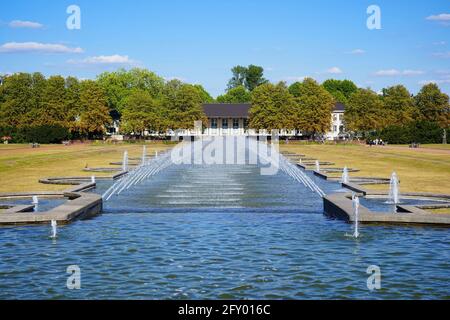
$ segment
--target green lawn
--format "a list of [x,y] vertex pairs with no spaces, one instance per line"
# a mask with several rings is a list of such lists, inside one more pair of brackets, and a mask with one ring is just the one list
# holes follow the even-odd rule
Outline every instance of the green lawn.
[[[389,177],[394,170],[398,173],[401,183],[401,191],[446,193],[450,195],[450,149],[442,145],[425,145],[418,149],[410,149],[404,146],[370,147],[363,145],[333,145],[301,144],[292,142],[286,145],[282,144],[280,149],[303,154],[321,160],[335,162],[338,167],[346,166],[361,169],[361,172],[349,174],[355,176]],[[128,150],[130,157],[140,157],[142,152],[142,145],[132,144],[106,145],[100,144],[78,144],[69,146],[55,145],[44,145],[39,148],[34,149],[27,145],[0,145],[0,173],[1,179],[0,192],[52,190],[64,190],[66,186],[44,185],[38,183],[39,178],[61,176],[89,176],[93,174],[81,171],[85,167],[111,167],[108,162],[121,161],[124,150]],[[149,154],[168,148],[169,144],[147,144],[147,149]],[[369,188],[387,189],[383,186],[369,186]],[[94,173],[98,176],[111,175],[110,173]]]
[[[359,169],[362,172],[352,173],[349,176],[389,177],[393,171],[396,171],[401,181],[401,190],[413,192],[428,192],[445,193],[450,194],[450,150],[447,146],[441,145],[424,145],[418,149],[411,149],[405,146],[371,147],[364,145],[343,144],[333,145],[303,144],[290,142],[292,143],[280,145],[280,149],[305,155],[325,161],[335,162],[337,167],[342,167],[346,166]],[[369,186],[369,188],[382,189],[386,189],[388,186]]]
[[[38,183],[39,178],[50,177],[85,176],[97,175],[95,176],[110,176],[112,173],[91,173],[82,171],[86,166],[91,167],[115,167],[108,164],[114,161],[121,161],[125,150],[129,152],[129,157],[141,157],[142,153],[142,145],[136,144],[121,144],[117,145],[103,144],[77,144],[69,146],[57,145],[43,145],[39,148],[32,149],[29,145],[2,144],[0,147],[0,175],[1,177],[0,192],[40,191],[53,190],[64,190],[68,186],[46,185]],[[171,146],[160,143],[151,143],[147,145],[147,153],[152,154],[157,150],[161,151]]]

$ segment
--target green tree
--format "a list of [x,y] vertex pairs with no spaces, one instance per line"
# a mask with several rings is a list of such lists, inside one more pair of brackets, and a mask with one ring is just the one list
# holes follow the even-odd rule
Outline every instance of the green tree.
[[383,89],[383,95],[384,109],[386,112],[386,119],[389,125],[406,125],[410,123],[414,118],[417,114],[417,110],[414,104],[414,101],[409,91],[403,85],[398,85]]
[[352,81],[348,80],[342,80],[330,79],[325,81],[322,85],[334,98],[336,102],[340,102],[347,105],[348,100],[352,94],[356,92],[358,88]]
[[297,82],[299,81],[295,82],[288,87],[288,91],[295,97],[299,97],[301,93],[302,82]]
[[118,111],[120,113],[124,108],[125,100],[131,92],[132,89],[138,89],[148,91],[152,97],[157,98],[161,95],[164,88],[164,80],[149,70],[136,68],[128,71],[124,69],[121,69],[115,72],[107,72],[100,74],[97,78],[98,82],[106,92],[107,100],[109,109]]
[[193,85],[199,92],[199,93],[201,97],[202,103],[212,103],[214,102],[214,98],[206,91],[202,85],[196,84],[197,85]]
[[420,117],[424,120],[428,121],[437,122],[441,127],[445,128],[450,125],[450,117],[449,96],[441,91],[437,85],[433,83],[429,83],[431,84],[424,85],[419,93],[415,96],[415,103],[420,113]]
[[65,120],[66,120],[65,108],[66,100],[66,96],[65,79],[60,76],[51,76],[46,81],[45,86],[41,93],[39,107],[34,109],[33,116],[33,124],[38,125],[56,125],[66,126]]
[[289,92],[283,83],[276,85],[270,83],[266,83],[257,87],[252,93],[252,105],[250,109],[250,127],[254,129],[265,129],[269,130],[276,129],[292,129],[294,126],[292,114],[295,106],[294,97]]
[[232,73],[232,77],[229,81],[227,86],[228,90],[240,86],[244,86],[247,72],[247,68],[243,66],[237,65],[239,66],[236,66],[231,69]]
[[151,131],[155,131],[157,132],[165,129],[165,121],[163,117],[159,102],[153,98],[148,91],[136,89],[130,94],[126,100],[126,107],[123,112],[122,117],[122,123],[121,128],[126,133],[131,133],[143,135],[145,130]]
[[217,101],[220,103],[247,103],[251,102],[251,94],[243,85],[230,89],[223,95],[217,97]]
[[356,132],[361,132],[365,134],[375,130],[382,129],[386,124],[385,117],[386,113],[384,110],[384,105],[381,97],[370,89],[358,89],[358,91],[351,96],[346,107],[344,117],[347,129]]
[[33,91],[33,79],[32,75],[25,73],[19,73],[4,77],[2,88],[2,95],[3,102],[0,107],[0,121],[3,125],[18,126],[31,123],[30,114],[36,106],[36,101],[33,95],[38,92]]
[[81,134],[84,134],[91,138],[96,135],[105,133],[106,125],[111,124],[111,119],[108,108],[106,95],[102,87],[94,81],[91,80],[81,81],[80,88],[80,110],[81,112],[78,116],[76,122],[76,127]]
[[195,121],[201,121],[206,124],[207,120],[202,107],[202,97],[198,90],[195,86],[183,83],[178,80],[172,80],[167,83],[164,91],[164,95],[162,103],[164,109],[163,113],[168,118],[168,124],[171,129],[193,129]]
[[331,115],[334,105],[334,100],[331,94],[321,86],[313,79],[307,77],[301,84],[291,88],[291,91],[295,93],[295,103],[294,121],[296,129],[300,129],[304,132],[310,133],[314,136],[318,133],[325,133],[329,131],[331,126]]
[[253,65],[249,65],[247,69],[245,84],[246,88],[250,91],[252,91],[257,87],[268,82],[269,81],[264,78],[264,70],[262,67]]
[[264,70],[262,67],[254,65],[250,65],[247,67],[239,66],[239,65],[232,68],[232,77],[229,81],[228,86],[228,90],[241,86],[243,86],[249,91],[253,91],[257,87],[268,82],[264,77]]
[[68,127],[71,128],[77,117],[81,113],[80,98],[80,83],[78,79],[74,77],[67,77],[65,81],[66,92],[65,107],[65,119]]

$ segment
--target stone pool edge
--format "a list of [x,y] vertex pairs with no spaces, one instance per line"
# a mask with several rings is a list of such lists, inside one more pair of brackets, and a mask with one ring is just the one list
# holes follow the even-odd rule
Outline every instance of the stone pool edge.
[[[77,219],[95,216],[101,213],[103,208],[103,201],[101,196],[94,193],[85,192],[96,187],[96,182],[85,182],[90,177],[53,177],[48,178],[40,179],[39,182],[45,184],[69,185],[73,186],[63,191],[15,192],[17,193],[0,193],[0,198],[26,198],[34,196],[38,196],[48,198],[69,198],[67,202],[57,207],[47,211],[38,213],[30,212],[34,207],[34,205],[22,205],[12,206],[0,213],[0,225],[20,225],[43,224],[50,223],[53,219],[59,224],[67,224]],[[113,176],[107,177],[99,177],[95,179],[103,180],[117,179],[128,173],[126,172],[121,172]]]

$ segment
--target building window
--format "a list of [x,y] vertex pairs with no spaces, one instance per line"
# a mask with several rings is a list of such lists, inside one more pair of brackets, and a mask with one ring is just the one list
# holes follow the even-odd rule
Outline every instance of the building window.
[[217,119],[213,119],[215,118],[211,119],[211,128],[213,129],[217,129]]
[[337,117],[339,117],[335,114],[333,114],[333,121],[337,121]]
[[249,126],[249,122],[248,119],[244,119],[244,129],[247,130]]
[[233,118],[233,129],[239,129],[239,119],[235,118],[234,120]]
[[333,132],[337,132],[337,127],[335,124],[333,127]]
[[224,129],[228,129],[228,119],[222,119],[222,128]]

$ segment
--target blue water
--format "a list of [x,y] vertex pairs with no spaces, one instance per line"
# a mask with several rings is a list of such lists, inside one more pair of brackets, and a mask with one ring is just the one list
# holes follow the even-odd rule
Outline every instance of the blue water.
[[[77,221],[70,225],[58,228],[58,239],[50,240],[50,226],[0,227],[0,299],[211,299],[223,298],[234,299],[446,299],[450,299],[450,234],[448,229],[431,227],[361,226],[361,239],[351,238],[352,226],[341,221],[330,220],[323,215],[322,199],[282,173],[275,176],[261,176],[256,166],[173,166],[157,176],[106,203],[103,214],[93,219]],[[69,290],[66,286],[67,275],[66,270],[69,265],[78,265],[81,270],[81,290]],[[381,267],[381,290],[371,292],[367,287],[367,268],[372,265]],[[328,193],[340,190],[339,184],[313,178]],[[110,185],[100,181],[96,192],[102,193]]]
[[[39,202],[37,206],[35,206],[35,211],[33,212],[43,212],[48,211],[61,205],[68,201],[68,199],[62,198],[48,199],[50,198],[39,198]],[[32,200],[31,198],[29,199],[0,199],[0,205],[7,205],[11,206],[22,205],[32,205]]]

